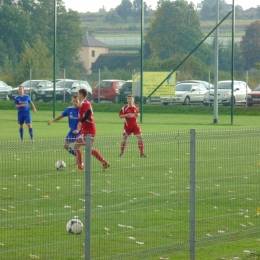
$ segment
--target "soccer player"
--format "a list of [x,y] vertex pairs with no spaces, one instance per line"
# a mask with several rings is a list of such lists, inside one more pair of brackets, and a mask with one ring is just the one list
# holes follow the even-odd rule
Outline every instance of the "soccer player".
[[119,155],[120,157],[123,156],[127,142],[127,139],[132,133],[137,137],[138,141],[138,147],[140,151],[140,157],[144,158],[147,157],[144,153],[144,144],[142,138],[142,133],[140,128],[138,124],[137,118],[140,116],[139,112],[139,108],[134,103],[134,99],[133,95],[128,95],[127,98],[127,102],[128,104],[126,105],[120,110],[119,117],[125,119],[124,124],[123,138],[123,142],[121,144],[121,152]]
[[24,123],[26,123],[28,127],[30,138],[33,142],[34,135],[32,125],[32,119],[31,117],[29,104],[30,104],[32,108],[34,113],[36,113],[37,112],[35,107],[29,95],[25,94],[24,93],[24,88],[23,86],[19,86],[18,89],[19,94],[14,100],[15,107],[18,109],[18,123],[20,126],[19,133],[20,131],[20,138],[22,142],[24,139]]
[[[78,97],[80,102],[79,115],[78,117],[79,121],[77,127],[77,129],[73,131],[74,135],[80,133],[75,142],[74,147],[75,152],[77,160],[77,169],[74,171],[83,171],[82,160],[82,153],[80,149],[80,147],[85,145],[86,134],[87,135],[88,134],[92,135],[92,146],[93,146],[94,139],[96,132],[96,127],[94,121],[94,117],[92,107],[90,103],[87,99],[87,94],[88,94],[86,89],[80,89],[78,92]],[[103,166],[103,170],[104,170],[110,166],[109,162],[106,161],[97,150],[92,147],[92,155],[98,160],[101,162]]]
[[70,153],[75,156],[76,156],[74,149],[69,145],[72,143],[74,143],[79,134],[74,134],[73,131],[77,129],[78,119],[79,103],[78,96],[73,96],[72,100],[73,106],[68,107],[67,109],[62,112],[62,114],[49,121],[47,124],[49,125],[56,121],[57,121],[63,118],[64,117],[68,117],[68,122],[70,130],[65,139],[64,146],[65,149]]

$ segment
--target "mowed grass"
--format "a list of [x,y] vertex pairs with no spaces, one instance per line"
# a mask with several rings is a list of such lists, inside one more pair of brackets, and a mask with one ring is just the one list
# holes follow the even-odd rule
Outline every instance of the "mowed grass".
[[[189,259],[189,253],[189,151],[189,128],[206,129],[212,133],[199,133],[197,161],[197,259],[229,259],[238,255],[243,259],[247,259],[244,250],[248,250],[257,256],[259,245],[257,234],[259,223],[256,213],[260,203],[258,197],[259,169],[259,143],[257,130],[247,133],[245,128],[259,126],[258,116],[235,116],[233,126],[229,125],[230,116],[226,115],[219,117],[223,124],[213,125],[211,115],[159,114],[155,112],[144,115],[142,127],[148,158],[140,158],[135,138],[131,137],[124,157],[119,158],[122,124],[117,112],[96,112],[95,117],[98,130],[95,146],[111,164],[111,168],[104,172],[98,160],[92,159],[92,259]],[[1,225],[0,240],[1,246],[0,259],[29,259],[37,256],[41,259],[81,259],[84,254],[84,232],[77,236],[67,234],[65,227],[68,220],[76,216],[84,222],[85,179],[84,174],[73,172],[76,159],[62,148],[64,137],[68,131],[66,119],[48,127],[47,123],[52,117],[52,111],[40,111],[33,116],[36,142],[31,143],[26,129],[26,140],[23,144],[19,140],[18,126],[16,122],[16,110],[0,113],[4,123],[1,138],[1,184],[0,191]],[[68,164],[64,171],[55,171],[54,164],[60,158]],[[217,134],[217,129],[230,129],[224,134]],[[241,241],[243,237],[247,238],[246,242]]]

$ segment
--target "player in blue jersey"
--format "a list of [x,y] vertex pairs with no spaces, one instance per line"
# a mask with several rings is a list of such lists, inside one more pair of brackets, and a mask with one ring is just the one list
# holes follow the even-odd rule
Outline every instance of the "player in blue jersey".
[[62,112],[62,114],[49,121],[47,124],[50,125],[50,124],[63,118],[64,117],[68,117],[68,122],[70,129],[70,130],[66,137],[64,144],[64,148],[70,153],[75,156],[76,156],[74,150],[70,145],[72,143],[74,143],[79,134],[73,134],[73,131],[77,129],[78,119],[79,101],[77,96],[73,96],[72,100],[73,106],[68,107],[67,109]]
[[20,125],[20,129],[19,129],[21,141],[25,140],[24,139],[24,123],[26,123],[27,124],[30,136],[30,138],[33,142],[33,137],[32,119],[30,113],[30,109],[29,104],[30,104],[32,108],[34,113],[36,113],[36,109],[29,95],[25,94],[24,93],[24,88],[23,86],[19,86],[18,89],[19,94],[14,100],[15,107],[18,109],[18,124]]

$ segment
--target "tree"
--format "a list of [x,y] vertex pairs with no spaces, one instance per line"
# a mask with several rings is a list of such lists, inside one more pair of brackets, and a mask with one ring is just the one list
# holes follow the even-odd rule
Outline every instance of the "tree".
[[42,41],[38,39],[32,48],[28,42],[24,44],[24,51],[21,56],[21,60],[19,64],[19,76],[21,80],[25,80],[29,78],[29,73],[30,69],[33,69],[33,78],[38,79],[51,77],[52,75],[52,71],[53,59],[49,52],[48,48],[46,46]]
[[146,36],[146,40],[149,44],[151,48],[153,57],[157,57],[163,59],[169,58],[174,54],[186,54],[190,52],[199,42],[203,35],[200,28],[200,24],[198,16],[194,8],[193,4],[189,4],[183,0],[178,0],[174,2],[166,1],[156,10],[149,27],[149,30]]
[[246,27],[245,35],[242,38],[240,45],[243,56],[245,60],[246,65],[246,69],[248,69],[254,67],[255,63],[259,61],[260,59],[260,20],[256,20],[256,21],[252,23]]
[[115,9],[118,15],[125,21],[126,21],[128,16],[131,15],[132,9],[132,4],[130,0],[122,0],[120,5],[115,8],[117,9]]
[[13,61],[17,61],[18,55],[22,52],[23,48],[23,42],[26,41],[31,42],[32,38],[31,33],[30,17],[28,13],[22,11],[15,5],[3,4],[0,8],[0,40],[7,49],[7,54]]
[[[132,6],[132,13],[134,17],[140,17],[141,15],[141,1],[139,0],[134,0]],[[148,4],[147,6],[146,2],[144,2],[144,15],[146,15],[149,9]]]
[[81,47],[81,43],[83,40],[83,32],[80,26],[81,23],[79,13],[70,9],[68,12],[64,13],[59,16],[59,20],[57,28],[57,58],[59,62],[61,68],[67,68],[73,65],[78,59],[78,55]]
[[260,5],[258,5],[256,9],[256,18],[259,19],[260,19]]
[[107,22],[114,25],[114,24],[122,22],[122,19],[114,9],[111,9],[105,16],[104,20],[106,21],[104,22]]

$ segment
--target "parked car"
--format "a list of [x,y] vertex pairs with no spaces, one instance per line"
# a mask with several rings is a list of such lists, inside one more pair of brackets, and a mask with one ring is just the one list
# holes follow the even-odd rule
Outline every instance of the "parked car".
[[[30,95],[32,101],[36,101],[43,98],[43,94],[45,89],[51,89],[53,88],[53,84],[51,81],[45,80],[29,80],[24,82],[20,85],[24,87],[24,93]],[[8,97],[13,100],[18,94],[18,88],[14,88],[8,92]]]
[[165,105],[169,104],[170,103],[181,103],[184,105],[188,105],[189,103],[196,102],[201,102],[202,104],[204,96],[207,91],[207,90],[203,84],[193,83],[178,83],[175,87],[175,96],[171,97],[161,97],[161,102]]
[[5,82],[1,81],[0,82],[0,99],[4,99],[9,100],[8,95],[8,90],[9,92],[12,88],[12,87],[7,85]]
[[253,92],[248,92],[247,94],[247,98],[246,96],[248,106],[257,105],[259,105],[260,103],[260,84],[253,90],[251,91]]
[[[69,80],[65,79],[67,80],[62,80],[57,82],[55,86],[56,100],[69,101],[70,101],[73,96],[77,94],[79,89],[84,88],[88,91],[88,100],[91,100],[92,96],[92,89],[87,81],[75,80]],[[53,88],[44,90],[43,95],[43,100],[46,101],[51,101],[53,98]]]
[[[231,105],[231,93],[232,91],[231,87],[232,81],[230,80],[226,80],[228,81],[219,81],[218,84],[218,103],[220,104],[227,105]],[[234,81],[233,91],[234,95],[234,104],[239,103],[245,103],[246,101],[246,96],[248,92],[251,92],[251,90],[245,82],[241,81]],[[213,104],[214,102],[214,86],[205,93],[203,104],[207,105],[210,103]]]
[[98,83],[96,87],[94,88],[93,97],[94,102],[98,102],[98,98],[101,102],[101,100],[105,100],[112,101],[115,103],[119,103],[120,99],[119,97],[120,91],[120,89],[125,82],[124,80],[103,80],[99,83]]
[[126,102],[126,98],[128,94],[132,94],[132,85],[133,81],[132,80],[128,80],[121,86],[119,96],[119,102]]
[[185,81],[181,81],[177,83],[197,83],[202,84],[207,88],[205,89],[210,89],[208,88],[213,87],[213,85],[206,81],[196,80],[183,80]]

